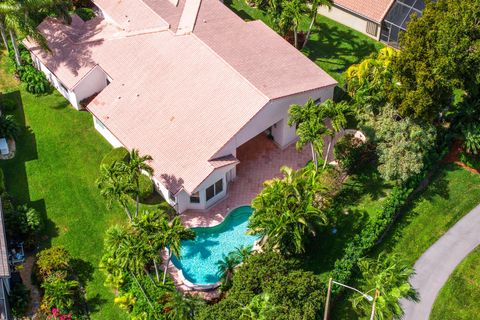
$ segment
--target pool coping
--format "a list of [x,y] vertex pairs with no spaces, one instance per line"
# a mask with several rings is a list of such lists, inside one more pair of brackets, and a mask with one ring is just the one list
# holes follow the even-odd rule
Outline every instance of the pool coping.
[[[183,274],[183,270],[179,268],[170,260],[167,267],[167,270],[174,282],[176,287],[182,291],[193,292],[205,292],[218,291],[218,287],[219,288],[223,282],[219,281],[213,284],[195,284],[188,280]],[[230,213],[239,208],[247,206],[251,208],[251,204],[246,204],[237,206],[231,209],[222,217],[223,219],[217,223],[211,225],[205,226],[204,225],[194,226],[189,225],[188,228],[209,228],[218,226],[226,220]],[[165,262],[168,261],[168,249],[163,249],[161,254],[163,262],[162,264],[165,268]],[[262,250],[259,243],[260,239],[259,239],[254,242],[252,249],[252,253]]]

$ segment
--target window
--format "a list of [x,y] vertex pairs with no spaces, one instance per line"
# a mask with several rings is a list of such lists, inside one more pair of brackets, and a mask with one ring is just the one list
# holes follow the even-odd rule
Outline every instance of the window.
[[196,204],[200,203],[200,196],[199,192],[197,192],[193,193],[190,197],[190,203],[196,203]]
[[377,35],[377,24],[373,22],[369,21],[367,22],[366,33],[367,33],[371,35],[376,37]]
[[223,191],[223,179],[220,179],[214,184],[210,186],[206,189],[206,200],[208,201]]

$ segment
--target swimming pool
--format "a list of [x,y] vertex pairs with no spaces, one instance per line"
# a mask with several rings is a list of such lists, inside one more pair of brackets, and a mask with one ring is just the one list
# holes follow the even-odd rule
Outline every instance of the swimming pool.
[[248,206],[243,206],[233,210],[221,224],[213,227],[197,228],[192,228],[196,233],[196,240],[182,241],[182,255],[180,261],[173,256],[172,261],[177,268],[182,269],[184,277],[193,284],[198,285],[209,285],[214,284],[220,280],[217,274],[217,267],[216,263],[229,253],[235,250],[236,247],[242,246],[252,246],[258,237],[245,234],[247,230],[248,219],[252,213],[252,208]]

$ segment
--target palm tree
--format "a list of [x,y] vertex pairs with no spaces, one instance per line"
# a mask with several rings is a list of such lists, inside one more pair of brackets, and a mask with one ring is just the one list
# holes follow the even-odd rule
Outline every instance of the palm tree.
[[313,161],[314,161],[315,169],[318,169],[318,158],[323,148],[323,137],[328,134],[330,134],[330,131],[324,122],[324,119],[321,115],[319,106],[310,97],[304,105],[299,105],[295,104],[290,107],[288,124],[291,126],[296,125],[296,131],[299,138],[296,144],[297,149],[301,150],[305,145],[309,144],[311,149]]
[[159,268],[160,258],[160,253],[161,249],[165,247],[164,239],[163,228],[167,219],[167,215],[164,211],[157,210],[153,211],[144,211],[140,216],[133,219],[132,224],[133,228],[140,233],[147,242],[151,250],[151,259],[154,265],[156,277],[158,282],[160,282]]
[[311,32],[312,29],[314,25],[318,14],[318,10],[320,6],[325,6],[329,8],[330,9],[333,4],[333,0],[311,0],[309,6],[310,4],[310,9],[311,21],[306,35],[305,40],[302,46],[302,50],[306,45],[309,39]]
[[333,140],[334,140],[335,134],[342,130],[342,128],[346,125],[347,121],[346,116],[350,110],[349,106],[343,101],[339,103],[336,103],[329,99],[320,105],[321,109],[320,113],[324,119],[329,119],[332,129],[328,131],[330,137],[324,162],[323,169],[326,167]]
[[111,167],[101,166],[101,175],[99,179],[97,179],[97,185],[100,190],[101,195],[108,201],[108,206],[112,206],[113,202],[118,202],[124,210],[130,222],[132,219],[132,214],[128,205],[130,197],[129,196],[135,189],[135,187],[128,178],[125,173],[128,168],[126,167],[125,163],[119,162],[114,162]]
[[181,257],[181,242],[184,240],[192,240],[195,238],[195,234],[193,230],[187,228],[182,224],[181,219],[177,216],[169,222],[166,219],[162,221],[162,233],[164,237],[164,241],[163,242],[168,252],[168,258],[165,264],[164,270],[163,281],[164,285],[166,281],[166,276],[169,264],[171,260],[172,256],[174,256],[178,259],[182,258]]
[[293,30],[294,36],[294,44],[295,48],[298,48],[298,29],[299,25],[304,13],[308,11],[308,8],[304,0],[286,0],[282,2],[283,9],[280,16],[279,23],[282,29],[287,30]]
[[[376,298],[375,319],[401,319],[404,313],[399,302],[400,299],[405,298],[411,300],[418,301],[416,290],[412,288],[408,281],[409,277],[413,274],[413,269],[401,260],[395,255],[389,255],[382,253],[375,259],[364,258],[358,264],[361,273],[360,286],[361,290],[371,295],[377,291],[379,296]],[[371,310],[371,305],[365,302],[364,296],[356,295],[351,300],[355,311],[361,316],[369,315]]]
[[136,206],[135,217],[138,217],[139,207],[140,186],[139,181],[140,175],[144,173],[151,175],[153,174],[153,168],[147,163],[153,159],[150,155],[140,156],[138,150],[132,149],[130,153],[129,158],[128,166],[131,176],[131,178],[136,187]]
[[241,262],[236,255],[232,252],[232,253],[223,256],[221,260],[217,261],[216,266],[217,264],[217,274],[220,278],[223,284],[226,288],[230,288],[231,282],[233,276],[234,270],[240,263]]
[[243,262],[247,257],[251,255],[252,251],[252,246],[245,246],[241,245],[241,246],[235,248],[235,251],[233,251],[233,254],[239,262]]
[[319,182],[316,170],[303,169],[296,171],[284,166],[281,170],[284,175],[283,179],[275,178],[265,183],[265,187],[256,198],[252,200],[253,214],[249,220],[248,233],[261,236],[260,243],[270,249],[278,250],[283,255],[299,254],[304,252],[307,236],[315,236],[317,229],[325,224],[327,220],[325,212],[315,205],[318,196],[324,188]]
[[174,289],[168,294],[168,300],[165,304],[164,308],[167,320],[187,320],[194,319],[195,315],[195,311],[204,304],[203,300],[197,297],[187,294],[183,294]]

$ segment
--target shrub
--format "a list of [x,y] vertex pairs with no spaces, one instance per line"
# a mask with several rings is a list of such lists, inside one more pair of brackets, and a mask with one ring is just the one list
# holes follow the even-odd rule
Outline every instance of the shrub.
[[63,312],[67,312],[71,310],[74,304],[79,292],[79,282],[74,280],[69,280],[63,277],[60,277],[56,275],[49,275],[44,281],[41,285],[44,290],[43,304],[49,309],[56,307]]
[[41,215],[35,209],[31,208],[26,205],[22,205],[15,208],[12,204],[9,206],[4,206],[5,223],[7,231],[7,235],[10,237],[21,237],[26,238],[33,239],[33,236],[39,232],[43,226],[43,223]]
[[480,169],[480,156],[472,154],[469,154],[465,152],[461,152],[459,157],[461,162],[471,168]]
[[480,125],[478,124],[474,124],[470,123],[463,128],[462,133],[464,137],[464,148],[468,154],[472,154],[476,155],[479,153],[480,149]]
[[19,67],[17,71],[20,77],[20,80],[26,84],[26,90],[31,93],[39,95],[47,93],[52,90],[51,86],[44,73],[38,70],[34,66],[27,64],[26,65]]
[[143,174],[142,173],[139,177],[139,196],[140,200],[144,200],[148,198],[152,195],[153,191],[153,183],[151,179],[147,176]]
[[20,131],[20,127],[16,121],[13,115],[5,115],[7,116],[2,115],[1,117],[0,115],[0,137],[12,138],[16,138],[18,135]]
[[9,297],[9,301],[13,315],[17,318],[21,319],[25,314],[29,299],[29,291],[26,286],[21,283],[15,283],[11,289]]
[[108,153],[105,155],[101,162],[101,166],[110,167],[116,162],[125,162],[129,160],[129,152],[126,148],[122,147],[118,147],[113,149]]
[[94,11],[90,8],[79,8],[75,10],[75,12],[83,21],[87,21],[90,20],[95,17],[95,15]]
[[5,180],[3,171],[0,167],[0,194],[4,194],[3,193],[5,190]]
[[61,274],[66,275],[71,269],[71,265],[72,259],[68,251],[62,246],[55,246],[43,250],[37,254],[37,260],[36,264],[38,268],[38,272],[40,279],[46,280],[50,276],[54,274]]
[[16,100],[9,98],[5,98],[1,100],[0,104],[1,106],[1,110],[4,112],[10,112],[14,111],[17,107],[18,105]]
[[339,140],[335,145],[334,149],[334,153],[335,157],[338,161],[341,167],[349,173],[355,173],[361,166],[366,161],[362,161],[362,158],[365,154],[367,150],[367,144],[362,142],[361,140],[351,135],[346,135]]

